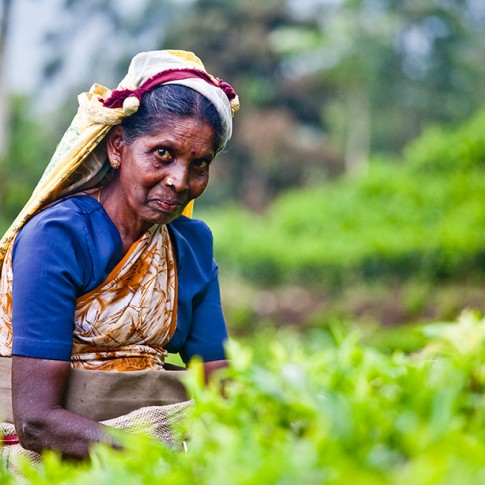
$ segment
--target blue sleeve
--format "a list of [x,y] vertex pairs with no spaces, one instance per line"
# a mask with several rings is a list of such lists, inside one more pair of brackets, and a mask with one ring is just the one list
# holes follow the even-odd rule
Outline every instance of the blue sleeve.
[[12,319],[13,335],[12,355],[68,361],[71,357],[73,341],[74,319],[77,298],[101,284],[122,256],[122,245],[118,231],[104,210],[95,199],[87,195],[82,195],[63,200],[34,216],[19,233],[14,244],[13,257]]
[[16,355],[59,360],[70,360],[72,351],[75,307],[78,294],[83,291],[83,283],[86,279],[86,273],[92,272],[89,255],[87,251],[85,231],[81,217],[74,218],[66,212],[52,219],[42,214],[28,223],[19,234],[15,243],[13,257],[13,275],[12,312],[13,339],[12,354]]
[[178,278],[178,297],[177,328],[174,335],[166,348],[170,352],[180,354],[185,363],[193,357],[198,356],[204,361],[222,360],[226,358],[224,348],[224,344],[228,337],[221,302],[217,267],[213,258],[213,242],[211,230],[201,221],[181,217],[169,225],[177,256]]
[[213,260],[213,267],[211,275],[204,292],[197,300],[193,309],[191,329],[184,346],[180,353],[183,360],[187,363],[193,356],[198,356],[204,361],[222,360],[226,358],[224,348],[224,344],[228,337],[221,302],[217,266]]

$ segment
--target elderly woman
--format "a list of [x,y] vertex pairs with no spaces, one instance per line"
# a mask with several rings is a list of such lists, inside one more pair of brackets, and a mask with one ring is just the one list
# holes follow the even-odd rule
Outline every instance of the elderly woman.
[[[119,381],[135,402],[126,407],[118,394],[108,418],[144,405],[164,404],[154,395],[159,387],[163,394],[166,352],[179,353],[186,364],[194,355],[202,359],[206,376],[226,365],[224,346],[227,335],[220,302],[217,268],[212,257],[212,235],[204,223],[190,218],[191,203],[207,189],[210,164],[232,135],[232,114],[238,106],[237,96],[229,85],[209,75],[196,55],[182,51],[157,51],[138,54],[132,61],[127,75],[114,92],[97,85],[79,97],[80,108],[29,202],[1,241],[0,346],[0,387],[9,390],[8,376],[11,368],[12,427],[3,442],[8,445],[19,442],[23,448],[37,452],[46,449],[58,450],[67,457],[85,457],[92,442],[110,442],[105,426],[97,421],[107,403],[117,391],[109,392],[104,376],[137,375],[137,379]],[[81,372],[81,388],[69,395],[76,372]],[[149,376],[145,390],[152,395],[146,401],[137,385]],[[4,392],[2,413],[9,414],[10,392]],[[93,414],[74,404],[90,400]]]

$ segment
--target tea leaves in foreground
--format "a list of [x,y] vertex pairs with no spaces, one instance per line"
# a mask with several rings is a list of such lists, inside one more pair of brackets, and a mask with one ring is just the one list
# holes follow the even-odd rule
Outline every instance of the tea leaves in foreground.
[[224,398],[215,383],[208,390],[202,387],[198,373],[194,370],[187,375],[187,382],[196,402],[186,424],[191,436],[186,453],[139,436],[131,436],[125,443],[126,451],[118,452],[95,446],[91,464],[74,465],[62,462],[52,453],[46,455],[44,470],[26,472],[31,484],[57,483],[136,484],[167,482],[173,484],[325,484],[426,484],[485,483],[485,322],[472,313],[466,313],[455,323],[423,327],[430,343],[410,355],[399,352],[385,353],[362,343],[357,332],[312,334],[311,341],[290,332],[265,332],[265,340],[250,346],[233,342],[229,349],[234,365],[224,373]]

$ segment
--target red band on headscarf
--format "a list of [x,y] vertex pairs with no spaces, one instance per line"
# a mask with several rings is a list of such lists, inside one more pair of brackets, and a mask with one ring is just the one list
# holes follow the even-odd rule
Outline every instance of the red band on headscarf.
[[193,78],[198,78],[202,79],[210,84],[223,90],[230,101],[237,96],[236,93],[230,84],[223,81],[219,78],[215,79],[206,72],[201,70],[188,68],[186,69],[169,69],[156,74],[143,83],[140,87],[134,90],[127,89],[113,90],[110,97],[105,100],[99,98],[104,107],[113,108],[121,108],[125,99],[133,96],[137,98],[141,101],[143,94],[150,91],[157,86],[167,82]]
[[17,435],[10,435],[6,436],[3,436],[0,440],[0,444],[4,446],[19,444],[19,440]]

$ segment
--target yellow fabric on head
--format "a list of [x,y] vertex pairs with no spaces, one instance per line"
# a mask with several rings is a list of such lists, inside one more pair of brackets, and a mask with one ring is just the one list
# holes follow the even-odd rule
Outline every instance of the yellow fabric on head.
[[42,177],[29,200],[0,241],[0,268],[10,244],[17,233],[29,219],[45,206],[63,196],[95,186],[107,174],[106,155],[103,145],[97,154],[96,149],[112,127],[119,124],[127,116],[133,114],[132,107],[117,109],[105,108],[98,98],[107,96],[110,90],[95,83],[89,93],[84,93],[79,96],[79,106],[78,111],[70,126],[62,138],[53,156]]
[[167,50],[166,52],[181,58],[185,60],[187,63],[192,64],[192,67],[199,69],[206,70],[204,65],[199,57],[194,54],[193,52],[180,50]]

